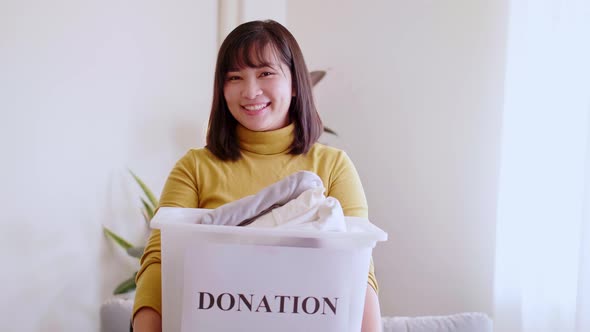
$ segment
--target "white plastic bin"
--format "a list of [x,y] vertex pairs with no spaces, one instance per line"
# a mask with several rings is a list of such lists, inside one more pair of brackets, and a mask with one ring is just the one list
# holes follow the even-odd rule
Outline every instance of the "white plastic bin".
[[360,331],[371,251],[377,241],[386,241],[387,234],[363,218],[346,217],[348,232],[322,232],[209,225],[196,224],[200,215],[210,210],[203,209],[171,208],[162,207],[158,210],[150,226],[161,230],[162,262],[162,296],[163,330],[167,332],[186,331],[318,331],[327,332]]

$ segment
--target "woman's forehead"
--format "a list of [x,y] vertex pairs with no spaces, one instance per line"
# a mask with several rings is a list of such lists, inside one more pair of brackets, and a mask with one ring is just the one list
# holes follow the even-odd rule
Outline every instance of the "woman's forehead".
[[227,71],[233,71],[248,68],[257,68],[268,67],[277,68],[284,64],[281,60],[277,50],[269,44],[265,45],[260,45],[252,44],[247,47],[245,46],[230,54]]

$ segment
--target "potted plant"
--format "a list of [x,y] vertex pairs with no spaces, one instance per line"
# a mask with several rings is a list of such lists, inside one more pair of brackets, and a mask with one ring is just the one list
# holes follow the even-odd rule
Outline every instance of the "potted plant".
[[[158,200],[156,197],[143,181],[135,174],[130,169],[129,172],[140,187],[145,197],[140,197],[142,204],[141,211],[147,226],[153,217],[158,204]],[[103,225],[103,230],[105,235],[110,238],[127,252],[127,254],[138,259],[140,259],[144,251],[145,245],[135,246],[125,239]],[[113,294],[123,294],[135,290],[136,286],[135,279],[137,272],[136,270],[131,277],[123,281],[114,289]]]

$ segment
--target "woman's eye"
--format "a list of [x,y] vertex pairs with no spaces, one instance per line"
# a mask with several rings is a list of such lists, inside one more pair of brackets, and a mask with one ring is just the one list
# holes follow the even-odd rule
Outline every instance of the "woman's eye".
[[229,81],[235,81],[240,79],[240,77],[238,76],[228,76],[227,79]]
[[259,76],[264,77],[265,77],[273,75],[273,73],[271,72],[264,72]]

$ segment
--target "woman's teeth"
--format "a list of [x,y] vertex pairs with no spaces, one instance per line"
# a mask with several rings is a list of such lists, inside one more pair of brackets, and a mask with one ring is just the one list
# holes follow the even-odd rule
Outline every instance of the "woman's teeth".
[[264,108],[269,104],[265,103],[264,104],[260,104],[252,105],[243,106],[246,110],[251,111],[256,111],[260,110]]

